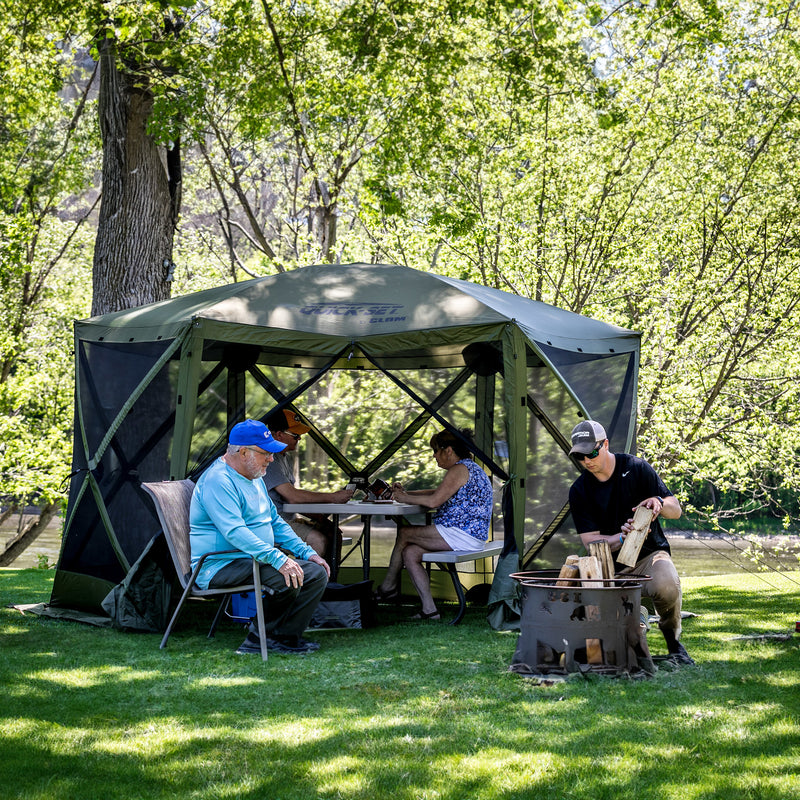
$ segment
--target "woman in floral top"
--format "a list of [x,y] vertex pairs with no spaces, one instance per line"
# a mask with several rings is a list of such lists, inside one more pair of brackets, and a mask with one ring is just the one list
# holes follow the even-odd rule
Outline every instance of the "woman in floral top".
[[[493,503],[491,482],[481,468],[472,460],[470,447],[447,430],[433,435],[430,443],[438,466],[447,471],[438,488],[406,492],[400,484],[393,485],[393,499],[399,502],[416,504],[429,508],[438,508],[431,525],[400,526],[385,579],[375,593],[379,601],[393,600],[399,596],[399,581],[401,568],[405,565],[422,601],[422,611],[414,618],[425,619],[440,619],[430,589],[429,577],[422,561],[423,554],[427,552],[454,550],[480,550],[487,539]],[[469,440],[470,431],[461,431],[462,435]]]

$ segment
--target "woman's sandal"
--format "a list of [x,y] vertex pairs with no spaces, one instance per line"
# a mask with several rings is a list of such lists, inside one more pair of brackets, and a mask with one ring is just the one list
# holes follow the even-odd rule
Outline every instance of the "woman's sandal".
[[412,616],[410,619],[415,620],[430,620],[437,621],[441,620],[440,612],[437,610],[430,612],[422,612],[422,611],[417,614]]
[[379,603],[398,603],[400,599],[401,595],[399,588],[395,587],[393,590],[385,591],[378,587],[374,592],[373,596],[375,601]]

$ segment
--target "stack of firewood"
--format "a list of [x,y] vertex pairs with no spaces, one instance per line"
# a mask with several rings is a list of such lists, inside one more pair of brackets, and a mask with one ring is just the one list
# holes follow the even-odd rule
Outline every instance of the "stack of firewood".
[[[611,584],[615,576],[614,563],[609,544],[604,539],[589,543],[587,556],[569,555],[561,568],[556,585],[561,586],[569,586],[600,587]],[[626,535],[616,561],[629,567],[635,565],[642,545],[648,534],[653,517],[653,511],[644,507],[638,507],[634,513],[632,529]],[[577,579],[581,579],[579,584]]]

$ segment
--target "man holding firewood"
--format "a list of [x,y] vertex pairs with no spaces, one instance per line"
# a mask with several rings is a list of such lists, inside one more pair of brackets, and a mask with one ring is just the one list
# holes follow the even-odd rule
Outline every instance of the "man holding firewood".
[[[681,588],[679,576],[670,555],[670,548],[658,518],[678,519],[682,512],[680,504],[650,464],[643,459],[627,453],[611,453],[605,429],[598,422],[587,420],[576,425],[571,434],[572,445],[570,453],[584,469],[570,488],[569,502],[576,529],[588,551],[589,543],[600,540],[608,542],[619,575],[649,575],[651,580],[642,583],[642,594],[651,598],[659,618],[659,626],[673,660],[680,665],[693,665],[693,661],[679,640],[681,632]],[[625,564],[617,562],[626,539],[634,531],[634,510],[644,508],[652,512],[652,520],[637,554]]]

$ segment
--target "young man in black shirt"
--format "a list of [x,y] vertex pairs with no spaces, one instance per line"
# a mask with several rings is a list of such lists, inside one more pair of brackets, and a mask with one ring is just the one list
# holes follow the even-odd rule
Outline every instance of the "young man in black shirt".
[[610,452],[605,430],[599,423],[588,420],[576,425],[571,434],[572,446],[570,452],[585,469],[570,489],[569,502],[576,529],[585,547],[592,541],[603,540],[608,542],[616,563],[616,556],[631,528],[634,509],[641,505],[651,510],[654,517],[635,566],[622,568],[619,573],[629,575],[649,575],[651,580],[642,583],[642,594],[651,597],[659,617],[659,627],[665,639],[668,650],[677,663],[689,665],[694,663],[679,640],[681,631],[681,586],[659,518],[676,519],[682,514],[680,505],[650,464],[631,454]]

